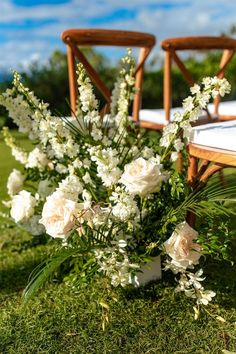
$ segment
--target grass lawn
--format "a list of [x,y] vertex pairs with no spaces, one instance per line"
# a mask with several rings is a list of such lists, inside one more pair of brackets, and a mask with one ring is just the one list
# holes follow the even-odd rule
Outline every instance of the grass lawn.
[[[113,301],[109,313],[109,324],[103,332],[102,327],[102,310],[98,302],[102,300],[106,301],[103,284],[98,280],[95,284],[81,285],[81,289],[73,289],[62,283],[51,282],[32,299],[26,309],[22,309],[22,291],[26,285],[29,274],[40,261],[45,258],[48,250],[52,246],[38,242],[37,238],[32,239],[30,235],[16,228],[9,222],[1,219],[0,224],[1,235],[0,240],[0,353],[19,354],[49,353],[68,354],[72,353],[125,354],[185,354],[196,353],[207,354],[236,352],[236,267],[228,263],[206,260],[208,265],[205,269],[207,280],[205,287],[216,291],[217,295],[207,309],[209,313],[203,312],[198,320],[194,320],[192,307],[194,303],[183,295],[174,293],[175,283],[173,277],[166,272],[163,276],[163,281],[154,283],[146,287],[135,290],[116,290],[115,295],[118,301]],[[13,166],[13,161],[8,150],[0,139],[0,200],[6,196],[5,184],[7,177]],[[215,319],[217,315],[223,317],[226,323]]]

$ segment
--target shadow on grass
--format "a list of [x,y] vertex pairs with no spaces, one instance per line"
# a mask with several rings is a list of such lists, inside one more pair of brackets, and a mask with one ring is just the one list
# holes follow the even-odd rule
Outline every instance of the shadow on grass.
[[236,264],[233,265],[229,262],[219,262],[210,260],[212,261],[207,262],[205,273],[207,281],[207,285],[211,290],[215,291],[217,295],[214,301],[218,303],[222,307],[225,309],[236,308]]
[[20,262],[16,262],[16,264],[5,268],[5,269],[0,270],[0,275],[1,293],[4,294],[9,294],[13,292],[17,292],[23,290],[25,287],[31,273],[35,268],[38,264],[42,262],[43,258],[42,256],[38,255],[38,257],[33,259],[23,260]]
[[[213,302],[218,304],[221,307],[225,309],[236,308],[236,266],[231,264],[230,262],[223,261],[216,261],[210,259],[206,261],[204,268],[204,275],[206,279],[203,283],[204,288],[207,289],[212,290],[216,292],[216,298],[214,298]],[[141,300],[145,299],[149,301],[154,302],[159,300],[163,297],[163,293],[164,289],[165,289],[174,293],[177,282],[176,282],[172,272],[168,271],[162,273],[162,279],[159,281],[151,282],[144,287],[123,289],[122,292],[124,296],[127,300],[141,299]]]

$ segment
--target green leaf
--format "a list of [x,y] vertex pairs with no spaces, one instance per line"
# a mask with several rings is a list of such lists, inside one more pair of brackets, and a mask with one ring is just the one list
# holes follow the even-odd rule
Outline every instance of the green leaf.
[[71,249],[69,250],[64,250],[60,252],[59,252],[55,255],[49,260],[44,262],[37,266],[31,274],[28,285],[26,287],[23,293],[24,304],[25,306],[28,302],[49,278],[60,266],[63,263],[69,258],[74,255],[75,255],[76,251],[75,249]]

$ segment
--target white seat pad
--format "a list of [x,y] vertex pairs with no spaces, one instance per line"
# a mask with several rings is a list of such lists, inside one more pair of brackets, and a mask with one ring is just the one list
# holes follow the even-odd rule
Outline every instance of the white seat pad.
[[[139,113],[139,117],[141,121],[146,121],[158,124],[165,125],[168,123],[165,118],[165,112],[163,108],[161,109],[141,109]],[[219,106],[219,114],[222,115],[236,115],[236,101],[227,101],[225,102],[221,102]],[[170,117],[170,121],[172,121],[174,116],[175,111],[176,112],[183,112],[183,108],[181,107],[176,107],[171,109]],[[208,105],[208,109],[210,113],[214,114],[214,107],[213,103],[212,103]],[[206,118],[204,114],[199,117],[199,119],[204,118]]]
[[[236,101],[234,100],[235,101],[230,101],[220,102],[219,109],[219,114],[222,115],[236,115]],[[208,105],[209,112],[212,113],[214,112],[214,106],[212,103]]]
[[[163,109],[141,109],[139,113],[139,119],[142,121],[146,121],[158,124],[165,125],[169,122],[165,119],[165,110]],[[172,122],[175,111],[176,112],[180,112],[183,111],[183,108],[181,107],[171,108],[171,115],[170,119]]]
[[222,122],[212,123],[199,126],[193,127],[190,139],[190,142],[200,145],[227,150],[234,151],[236,152],[236,121],[224,121]]

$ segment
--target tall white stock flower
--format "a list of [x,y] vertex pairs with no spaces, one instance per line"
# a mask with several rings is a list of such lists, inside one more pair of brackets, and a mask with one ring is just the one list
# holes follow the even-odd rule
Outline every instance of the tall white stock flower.
[[61,195],[64,198],[69,199],[75,201],[77,201],[78,197],[79,194],[82,193],[83,189],[83,186],[78,176],[74,175],[69,175],[63,180],[59,183],[59,187],[56,189],[57,193]]
[[80,107],[83,112],[89,112],[87,111],[97,110],[98,104],[98,102],[93,92],[93,88],[91,82],[91,81],[86,75],[85,69],[84,69],[82,64],[78,64],[77,69],[78,78],[77,80],[79,92],[79,99]]
[[23,187],[23,183],[25,179],[25,178],[21,173],[19,170],[13,169],[8,178],[7,185],[8,194],[11,196],[15,195],[16,194],[21,191]]
[[132,217],[139,212],[136,201],[134,200],[133,196],[129,194],[119,187],[117,187],[115,191],[111,194],[110,200],[114,202],[116,204],[112,206],[112,214],[119,219],[123,221],[127,221],[128,220]]
[[64,198],[58,192],[54,192],[52,195],[48,196],[42,210],[42,217],[39,221],[39,223],[43,224],[46,230],[47,234],[55,238],[67,238],[75,225],[76,219],[76,215],[78,212],[79,206],[75,201]]
[[125,186],[127,191],[132,194],[136,194],[142,196],[155,192],[159,191],[162,183],[166,178],[166,174],[163,174],[161,170],[163,166],[152,160],[147,160],[141,157],[124,166],[124,172],[120,178],[120,182]]
[[39,146],[37,146],[30,152],[28,156],[28,160],[26,166],[28,168],[38,168],[39,170],[43,170],[47,165],[49,161],[48,160],[47,155],[43,152]]
[[11,206],[10,214],[16,223],[21,222],[26,222],[34,213],[34,208],[36,204],[36,199],[27,191],[23,190],[19,192],[19,194],[13,196]]
[[117,150],[110,148],[102,149],[95,147],[91,147],[90,150],[91,160],[96,162],[97,166],[97,174],[101,179],[103,183],[106,187],[109,187],[117,183],[121,175],[121,170],[116,166],[120,163]]
[[176,134],[178,130],[178,125],[176,120],[175,122],[171,123],[170,123],[163,129],[162,136],[160,140],[160,145],[164,147],[168,147]]
[[26,165],[28,161],[28,157],[27,153],[20,148],[16,146],[13,146],[12,149],[12,156],[17,160],[15,161],[19,161],[21,164]]
[[165,250],[167,254],[171,257],[172,261],[171,262],[178,267],[183,268],[181,269],[186,269],[191,266],[198,264],[199,259],[201,256],[201,246],[193,242],[198,236],[198,232],[189,226],[187,222],[182,222],[176,226],[176,228],[169,239],[164,243]]

